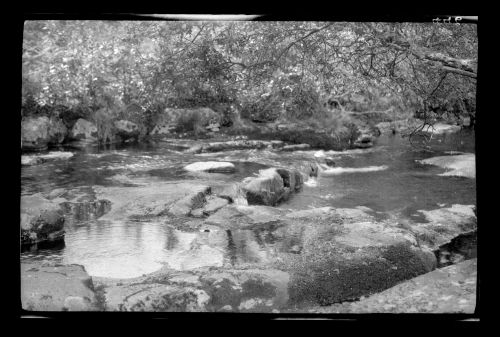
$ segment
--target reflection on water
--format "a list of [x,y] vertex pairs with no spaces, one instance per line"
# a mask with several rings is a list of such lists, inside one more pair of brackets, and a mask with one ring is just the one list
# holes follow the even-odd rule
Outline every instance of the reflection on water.
[[[52,161],[22,169],[22,194],[49,192],[56,188],[74,188],[80,186],[105,185],[127,186],[129,182],[183,179],[222,181],[239,181],[270,165],[302,168],[308,162],[319,160],[324,155],[332,157],[336,164],[335,175],[321,174],[279,207],[289,209],[303,209],[327,206],[351,208],[358,206],[370,207],[382,217],[384,212],[395,212],[418,221],[423,221],[420,209],[433,209],[454,204],[474,204],[476,199],[475,179],[439,176],[443,168],[419,164],[416,160],[457,152],[474,153],[474,136],[465,132],[433,138],[433,153],[412,147],[398,136],[379,138],[376,148],[343,152],[327,151],[310,151],[282,152],[245,150],[231,151],[217,154],[191,155],[181,153],[170,145],[136,145],[127,147],[97,148],[78,152],[70,159]],[[51,246],[41,244],[22,251],[21,259],[31,261],[50,261],[83,264],[90,275],[112,277],[134,277],[155,271],[164,266],[180,270],[184,270],[207,266],[235,266],[239,264],[268,263],[276,253],[300,253],[302,228],[269,227],[251,230],[224,230],[216,227],[204,228],[199,231],[183,232],[166,223],[150,221],[138,222],[89,220],[67,224],[65,241]],[[237,171],[232,174],[191,174],[181,169],[189,163],[213,159],[234,162]]]

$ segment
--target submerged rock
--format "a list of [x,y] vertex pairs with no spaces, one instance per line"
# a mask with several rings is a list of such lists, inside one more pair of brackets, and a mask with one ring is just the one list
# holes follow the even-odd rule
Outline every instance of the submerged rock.
[[21,235],[21,244],[33,244],[45,241],[56,241],[64,238],[64,225],[65,219],[62,211],[59,205],[43,197],[39,194],[21,197],[21,219],[20,223]]
[[184,167],[185,170],[193,172],[199,172],[220,173],[231,173],[235,171],[235,165],[229,162],[222,162],[210,161],[208,162],[196,162],[188,165]]
[[423,164],[426,164],[439,166],[449,170],[446,172],[439,175],[443,176],[461,176],[471,178],[475,178],[476,173],[475,170],[475,154],[463,154],[459,155],[440,156],[417,161]]
[[91,311],[102,310],[98,305],[94,290],[92,279],[81,265],[59,265],[57,264],[49,266],[21,263],[21,300],[23,309],[30,311]]

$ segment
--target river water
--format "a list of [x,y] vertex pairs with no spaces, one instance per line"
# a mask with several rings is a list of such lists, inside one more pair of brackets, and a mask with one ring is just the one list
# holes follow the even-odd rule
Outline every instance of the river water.
[[[464,177],[440,176],[445,170],[435,166],[419,164],[417,160],[444,155],[475,152],[473,132],[463,130],[457,133],[434,136],[427,149],[415,147],[397,135],[380,137],[373,148],[352,150],[342,152],[313,150],[309,151],[281,152],[266,150],[242,150],[194,155],[181,152],[184,146],[167,142],[81,150],[67,147],[62,150],[75,153],[70,159],[55,160],[32,166],[23,166],[21,172],[21,194],[48,193],[57,188],[71,189],[95,186],[123,186],[126,194],[126,187],[138,182],[147,183],[181,180],[198,180],[202,183],[238,182],[266,167],[279,166],[303,168],[311,161],[323,162],[325,156],[333,158],[335,167],[324,167],[318,177],[307,180],[302,191],[277,207],[294,210],[326,206],[349,208],[365,206],[382,218],[392,214],[417,221],[425,221],[418,210],[427,210],[459,204],[476,204],[476,180]],[[233,266],[243,263],[265,261],[269,259],[276,244],[272,237],[248,231],[235,231],[231,233],[216,230],[195,232],[177,230],[164,222],[105,221],[98,220],[71,223],[66,226],[65,241],[56,245],[34,247],[21,253],[21,261],[51,261],[82,264],[91,276],[132,278],[154,271],[167,264],[171,269],[186,270],[204,266]],[[193,161],[229,161],[235,164],[237,172],[230,174],[190,174],[182,168]],[[198,247],[193,254],[194,241]]]

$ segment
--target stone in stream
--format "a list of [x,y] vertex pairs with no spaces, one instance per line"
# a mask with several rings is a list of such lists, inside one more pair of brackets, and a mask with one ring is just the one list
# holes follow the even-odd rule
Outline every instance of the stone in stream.
[[304,150],[308,150],[312,147],[308,144],[294,144],[290,145],[286,145],[282,147],[281,148],[282,151],[293,151]]
[[285,200],[289,197],[291,193],[300,189],[303,183],[303,179],[299,171],[279,168],[268,168],[270,169],[260,170],[258,177],[249,177],[244,180],[242,186],[242,190],[246,193],[246,198],[249,204],[271,205],[274,206],[280,201]]
[[235,171],[235,165],[229,162],[224,162],[210,161],[208,162],[196,162],[188,165],[183,168],[186,170],[192,172],[199,172],[220,173],[231,173]]
[[97,201],[98,200],[109,200],[111,203],[111,210],[100,218],[104,220],[112,220],[132,218],[137,219],[148,217],[153,217],[171,214],[179,216],[185,216],[189,215],[191,211],[204,205],[206,195],[210,194],[211,190],[210,187],[190,182],[181,182],[169,183],[158,183],[144,186],[124,187],[108,187],[94,186]]
[[62,159],[68,159],[74,156],[73,152],[53,151],[46,154],[36,155],[22,155],[21,158],[21,164],[27,166],[34,165],[46,162],[51,160]]
[[218,142],[214,142],[201,145],[196,145],[185,151],[191,153],[198,153],[215,152],[235,150],[252,149],[279,148],[283,146],[283,142],[279,141],[250,140],[231,140],[233,141]]
[[94,288],[92,278],[88,275],[83,266],[74,264],[70,265],[42,265],[27,263],[21,263],[21,300],[23,309],[30,311],[92,311],[103,310],[99,306],[94,292]]
[[426,164],[439,166],[448,170],[448,171],[439,175],[444,176],[461,176],[471,178],[475,178],[476,173],[475,170],[475,154],[463,154],[459,155],[442,156],[434,157],[417,161],[423,164]]
[[59,205],[45,198],[40,194],[34,194],[36,195],[24,196],[21,197],[21,219],[20,223],[21,235],[21,244],[33,244],[45,241],[56,241],[64,238],[64,227],[65,219],[62,211]]

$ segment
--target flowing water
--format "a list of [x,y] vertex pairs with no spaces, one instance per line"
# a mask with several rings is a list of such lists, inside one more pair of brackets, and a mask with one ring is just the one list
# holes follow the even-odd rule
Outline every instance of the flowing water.
[[[92,186],[131,186],[138,183],[151,183],[163,181],[190,180],[204,182],[238,182],[266,167],[277,166],[304,168],[311,161],[322,162],[324,156],[331,157],[335,163],[334,167],[324,166],[318,177],[307,180],[301,192],[292,196],[287,202],[280,204],[279,208],[295,210],[326,206],[349,208],[367,206],[382,218],[389,213],[417,221],[426,221],[417,210],[427,210],[459,204],[476,204],[476,179],[438,175],[446,170],[435,166],[420,164],[417,160],[460,152],[474,153],[474,135],[466,130],[434,137],[428,149],[415,148],[397,135],[380,137],[373,148],[340,152],[330,151],[311,151],[277,152],[269,150],[240,150],[196,155],[183,153],[184,144],[160,143],[80,150],[64,148],[75,155],[69,159],[55,160],[32,166],[23,166],[21,172],[21,194],[26,195],[40,192],[48,193],[57,188],[71,189]],[[215,228],[202,228],[198,231],[181,231],[162,221],[135,222],[131,221],[106,221],[97,219],[67,224],[65,242],[49,246],[40,245],[21,252],[21,261],[53,261],[82,264],[91,276],[118,277],[133,277],[154,271],[165,265],[174,269],[183,270],[206,266],[224,266],[252,262],[267,262],[276,249],[282,249],[284,242],[293,248],[294,237],[277,239],[273,234],[275,229],[264,231],[225,231]],[[183,167],[193,161],[229,161],[235,164],[236,172],[229,174],[194,174],[184,171]]]

